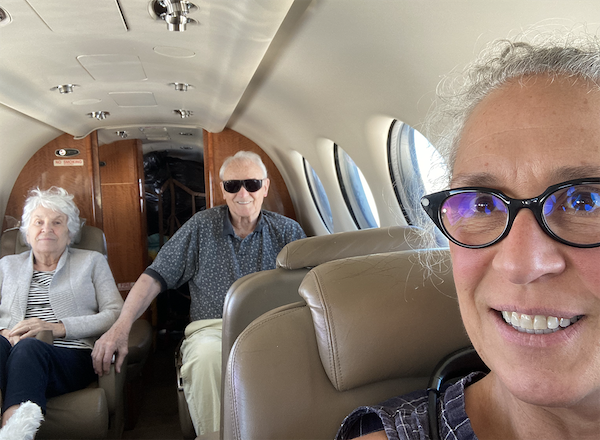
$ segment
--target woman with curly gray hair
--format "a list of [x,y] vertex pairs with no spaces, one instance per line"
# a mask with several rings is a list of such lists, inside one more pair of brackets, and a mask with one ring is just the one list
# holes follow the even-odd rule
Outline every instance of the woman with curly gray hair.
[[[20,231],[32,250],[21,254],[6,256],[0,260],[0,386],[2,393],[2,420],[1,439],[19,427],[14,425],[22,422],[21,412],[35,403],[45,414],[47,398],[85,388],[95,377],[91,355],[94,341],[114,323],[120,312],[123,302],[105,258],[98,252],[74,249],[68,246],[80,230],[79,211],[70,194],[62,188],[54,187],[47,190],[33,189],[25,203]],[[35,338],[41,331],[51,331],[54,341],[52,346]]]
[[[600,276],[597,268],[600,257],[600,49],[598,38],[585,36],[581,40],[552,38],[532,43],[504,41],[493,43],[479,60],[469,66],[457,92],[441,101],[432,120],[445,126],[433,140],[449,164],[449,190],[424,196],[421,204],[434,223],[449,240],[455,284],[463,323],[474,347],[490,371],[470,374],[441,392],[436,405],[430,406],[426,389],[373,406],[361,408],[347,418],[337,438],[404,439],[456,438],[467,439],[597,438],[600,419]],[[438,419],[437,431],[431,431],[429,421]]]

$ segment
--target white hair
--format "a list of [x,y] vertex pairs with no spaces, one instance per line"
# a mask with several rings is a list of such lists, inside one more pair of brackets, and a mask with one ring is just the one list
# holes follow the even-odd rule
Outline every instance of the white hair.
[[226,158],[221,167],[219,172],[219,176],[222,181],[224,178],[224,173],[226,168],[230,165],[235,162],[244,162],[248,161],[253,163],[258,166],[261,170],[263,174],[263,178],[267,178],[267,170],[260,156],[254,152],[246,151],[239,151],[234,155]]
[[28,229],[30,225],[32,213],[40,206],[58,212],[65,214],[67,217],[67,224],[70,239],[73,239],[79,232],[81,225],[79,216],[80,212],[73,200],[74,196],[70,194],[64,189],[59,187],[54,186],[47,190],[41,190],[38,188],[31,190],[24,206],[20,228],[21,233],[25,242]]

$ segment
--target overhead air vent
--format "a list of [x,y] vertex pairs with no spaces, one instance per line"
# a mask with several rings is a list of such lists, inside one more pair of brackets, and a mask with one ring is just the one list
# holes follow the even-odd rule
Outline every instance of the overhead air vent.
[[79,87],[79,85],[75,84],[64,84],[53,87],[49,90],[55,91],[59,91],[60,94],[68,94],[73,92],[75,87]]
[[98,120],[103,120],[110,116],[110,113],[105,111],[95,111],[87,114],[90,118],[94,118]]
[[175,109],[173,112],[183,118],[191,117],[193,114],[193,112],[189,110],[179,109]]
[[164,20],[167,24],[167,29],[170,31],[184,32],[186,29],[187,24],[196,24],[197,21],[188,17],[188,14],[198,9],[196,5],[186,0],[152,0],[149,4],[148,9],[150,16],[157,20]]
[[188,91],[188,88],[193,88],[193,86],[189,84],[185,83],[183,83],[175,82],[168,85],[173,86],[176,91]]

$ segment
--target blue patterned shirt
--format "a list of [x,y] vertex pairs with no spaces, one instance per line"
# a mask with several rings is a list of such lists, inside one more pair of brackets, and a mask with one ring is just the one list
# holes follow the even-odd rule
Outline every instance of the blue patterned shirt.
[[190,320],[221,318],[226,294],[230,286],[238,279],[248,274],[264,270],[274,269],[277,255],[286,244],[306,236],[299,224],[293,220],[279,214],[262,210],[255,230],[242,240],[235,234],[230,220],[228,207],[223,205],[196,213],[192,218],[185,223],[161,249],[154,261],[145,272],[160,282],[163,290],[176,288],[188,282],[191,297]]
[[[336,440],[347,440],[379,430],[384,430],[389,440],[430,440],[429,423],[428,398],[426,390],[419,390],[403,396],[393,398],[379,405],[360,407],[347,417],[336,436]],[[437,410],[438,424],[441,440],[477,440],[469,419],[466,413],[464,393],[466,387],[485,376],[483,373],[477,372],[469,375],[447,388],[440,399]],[[363,424],[369,427],[363,430]]]

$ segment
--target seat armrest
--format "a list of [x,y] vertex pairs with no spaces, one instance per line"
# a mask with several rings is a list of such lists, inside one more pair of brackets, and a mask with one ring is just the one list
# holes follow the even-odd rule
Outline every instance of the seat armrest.
[[110,413],[114,413],[118,404],[123,398],[123,390],[126,377],[127,365],[128,360],[127,355],[121,367],[121,372],[117,373],[114,366],[114,362],[111,366],[109,373],[99,377],[98,380],[98,384],[100,388],[104,389],[107,401],[107,405]]
[[152,328],[149,322],[144,319],[137,319],[132,325],[129,336],[128,343],[128,354],[130,363],[136,363],[145,359],[152,343]]
[[37,339],[47,343],[50,345],[53,345],[53,340],[54,340],[52,331],[50,330],[42,330],[34,337]]

